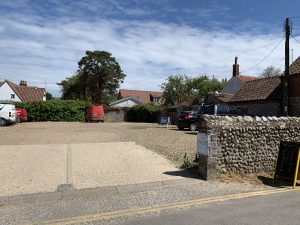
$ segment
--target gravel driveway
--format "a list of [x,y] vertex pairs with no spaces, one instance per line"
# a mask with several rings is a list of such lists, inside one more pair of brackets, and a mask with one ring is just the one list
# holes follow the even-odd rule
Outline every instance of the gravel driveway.
[[178,166],[182,164],[185,152],[190,159],[193,159],[196,151],[196,141],[197,137],[196,133],[185,131],[179,131],[175,125],[168,128],[157,124],[145,123],[90,123],[68,122],[36,122],[34,123],[24,123],[13,126],[5,127],[0,127],[1,134],[0,139],[0,145],[45,144],[57,144],[80,143],[120,142],[125,142],[132,141],[136,143],[160,154],[170,160]]
[[41,192],[54,192],[59,184],[72,183],[78,189],[111,186],[143,183],[182,178],[181,176],[174,176],[179,170],[172,161],[179,165],[184,153],[188,151],[194,152],[193,146],[196,140],[196,136],[192,134],[183,132],[173,128],[167,129],[156,124],[114,123],[76,123],[54,122],[45,122],[41,123],[24,123],[6,127],[1,127],[0,146],[0,196],[27,194]]

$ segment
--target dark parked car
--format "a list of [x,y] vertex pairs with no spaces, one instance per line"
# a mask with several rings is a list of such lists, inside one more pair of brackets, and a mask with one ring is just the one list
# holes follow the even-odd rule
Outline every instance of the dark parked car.
[[190,130],[195,132],[196,128],[197,117],[200,110],[201,112],[202,106],[193,106],[191,107],[179,112],[177,119],[177,125],[180,130],[184,130],[182,129],[187,128]]
[[207,105],[195,106],[191,108],[188,110],[180,111],[178,115],[177,122],[178,129],[183,130],[184,128],[188,128],[189,130],[194,131],[197,129],[196,124],[198,120],[201,116],[205,114],[212,115],[230,115],[228,116],[237,115],[245,115],[242,110],[234,106],[233,106],[217,104],[215,105]]

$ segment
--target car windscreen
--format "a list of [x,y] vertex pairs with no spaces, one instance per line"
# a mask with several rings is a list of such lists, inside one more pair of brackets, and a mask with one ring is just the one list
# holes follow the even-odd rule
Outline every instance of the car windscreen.
[[180,111],[178,115],[179,116],[184,116],[188,114],[191,114],[191,111]]

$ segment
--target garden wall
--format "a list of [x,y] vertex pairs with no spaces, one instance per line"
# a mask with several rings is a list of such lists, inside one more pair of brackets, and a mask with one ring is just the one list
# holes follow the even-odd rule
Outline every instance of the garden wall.
[[126,118],[127,113],[127,109],[117,109],[119,110],[107,111],[105,113],[105,122],[122,122],[127,120],[127,116]]
[[202,176],[207,179],[217,177],[222,174],[236,173],[243,176],[248,173],[269,172],[274,172],[281,139],[282,141],[300,141],[300,118],[294,117],[260,117],[240,116],[236,117],[222,116],[209,116],[205,115],[199,122],[198,127],[199,132],[210,134],[210,151],[208,156],[199,155],[199,171]]

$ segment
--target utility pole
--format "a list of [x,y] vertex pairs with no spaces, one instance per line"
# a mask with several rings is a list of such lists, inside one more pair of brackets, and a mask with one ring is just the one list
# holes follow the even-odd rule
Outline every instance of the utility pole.
[[288,116],[289,114],[289,53],[290,55],[289,46],[289,39],[291,32],[291,26],[289,18],[286,18],[285,25],[284,23],[285,37],[285,72],[283,77],[282,78],[282,115],[284,116]]

